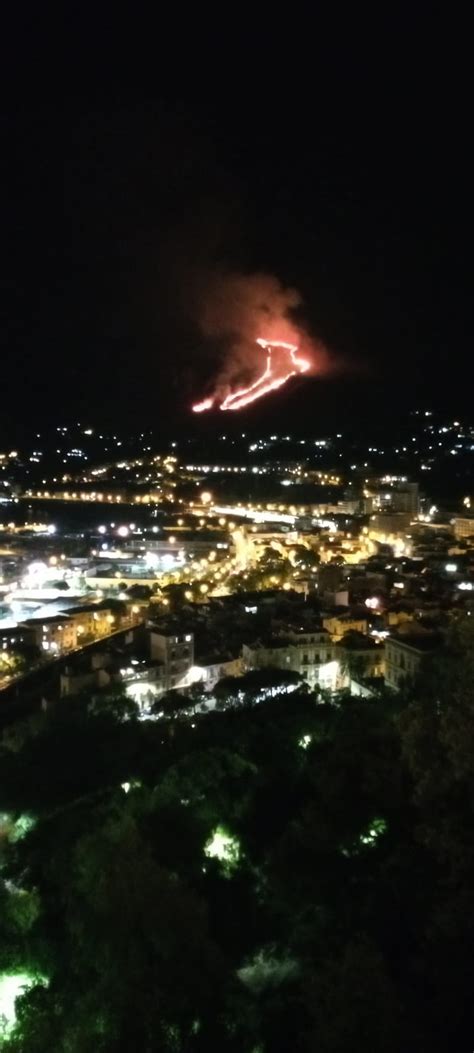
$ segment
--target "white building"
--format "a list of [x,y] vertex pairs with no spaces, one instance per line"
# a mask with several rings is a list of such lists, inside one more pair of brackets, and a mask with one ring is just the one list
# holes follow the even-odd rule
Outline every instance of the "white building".
[[425,659],[439,648],[441,640],[438,634],[417,627],[416,631],[409,632],[405,635],[389,636],[385,642],[385,683],[394,690],[401,690],[406,682],[417,676]]
[[192,633],[182,634],[176,634],[172,632],[162,632],[152,628],[150,634],[150,660],[162,663],[166,671],[167,689],[171,689],[181,686],[187,686],[190,672],[194,664],[194,637]]
[[340,669],[337,652],[326,630],[317,630],[310,632],[291,632],[282,637],[277,636],[266,641],[248,645],[243,645],[242,652],[244,670],[271,667],[284,669],[299,673],[312,688],[320,687],[327,690],[334,691],[339,687]]

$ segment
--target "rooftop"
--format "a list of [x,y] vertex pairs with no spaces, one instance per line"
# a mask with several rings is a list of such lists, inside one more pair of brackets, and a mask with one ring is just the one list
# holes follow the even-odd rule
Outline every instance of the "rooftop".
[[383,645],[382,645],[369,636],[364,635],[360,633],[347,633],[341,640],[337,642],[336,646],[344,650],[359,651],[383,651]]
[[41,617],[34,617],[24,620],[23,625],[34,627],[41,624],[51,624],[69,622],[70,618],[64,614],[58,614],[53,616]]
[[399,646],[406,647],[421,652],[428,653],[440,647],[443,641],[441,634],[435,632],[416,630],[418,631],[404,634],[399,633],[393,635],[389,638],[388,643],[392,642]]

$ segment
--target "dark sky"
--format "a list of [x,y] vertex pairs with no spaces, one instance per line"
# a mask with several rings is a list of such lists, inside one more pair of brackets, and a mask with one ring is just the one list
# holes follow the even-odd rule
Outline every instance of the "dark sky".
[[39,420],[121,420],[166,428],[186,427],[188,402],[200,394],[216,366],[215,349],[201,337],[188,312],[189,272],[211,267],[266,271],[302,291],[307,326],[328,345],[338,370],[330,380],[297,382],[294,390],[274,405],[310,428],[319,416],[365,413],[373,406],[388,417],[418,403],[467,411],[471,395],[467,375],[472,339],[471,300],[472,189],[470,84],[463,27],[426,15],[415,25],[408,8],[390,22],[341,28],[304,23],[202,27],[187,25],[187,35],[163,29],[149,40],[142,25],[136,47],[127,47],[127,21],[119,27],[120,47],[113,45],[108,24],[92,25],[77,11],[73,26],[40,27],[12,26],[0,109],[4,159],[2,203],[2,327],[3,431]]

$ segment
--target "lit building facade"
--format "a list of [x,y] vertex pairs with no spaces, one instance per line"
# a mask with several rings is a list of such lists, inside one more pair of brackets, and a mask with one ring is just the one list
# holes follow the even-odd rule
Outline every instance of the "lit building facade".
[[152,629],[150,633],[150,656],[152,661],[158,662],[163,666],[166,685],[166,689],[172,689],[186,683],[191,670],[194,665],[194,637],[192,633],[167,633]]
[[243,645],[242,656],[244,671],[271,667],[284,669],[300,674],[312,688],[319,687],[333,692],[339,687],[340,667],[337,654],[327,633],[323,631],[291,633],[282,638],[277,637],[265,643],[258,642],[251,645]]
[[385,683],[394,690],[401,690],[406,682],[415,678],[420,672],[422,665],[428,656],[434,653],[441,645],[440,637],[436,634],[427,631],[423,632],[419,631],[400,636],[388,636],[385,642]]
[[462,516],[464,517],[454,517],[453,524],[454,535],[456,539],[462,539],[472,537],[474,537],[474,517]]

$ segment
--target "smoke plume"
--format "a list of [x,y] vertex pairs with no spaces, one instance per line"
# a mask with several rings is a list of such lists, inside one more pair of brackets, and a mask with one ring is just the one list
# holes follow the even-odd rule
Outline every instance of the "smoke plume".
[[261,373],[265,363],[265,354],[256,341],[260,339],[296,345],[310,363],[312,370],[321,371],[325,364],[325,353],[323,347],[308,336],[298,318],[298,310],[302,304],[302,298],[296,289],[286,288],[273,276],[262,273],[247,275],[234,273],[218,274],[208,275],[200,288],[196,300],[197,321],[203,335],[216,341],[223,355],[223,362],[215,382],[214,394],[223,397],[237,385],[252,382]]

